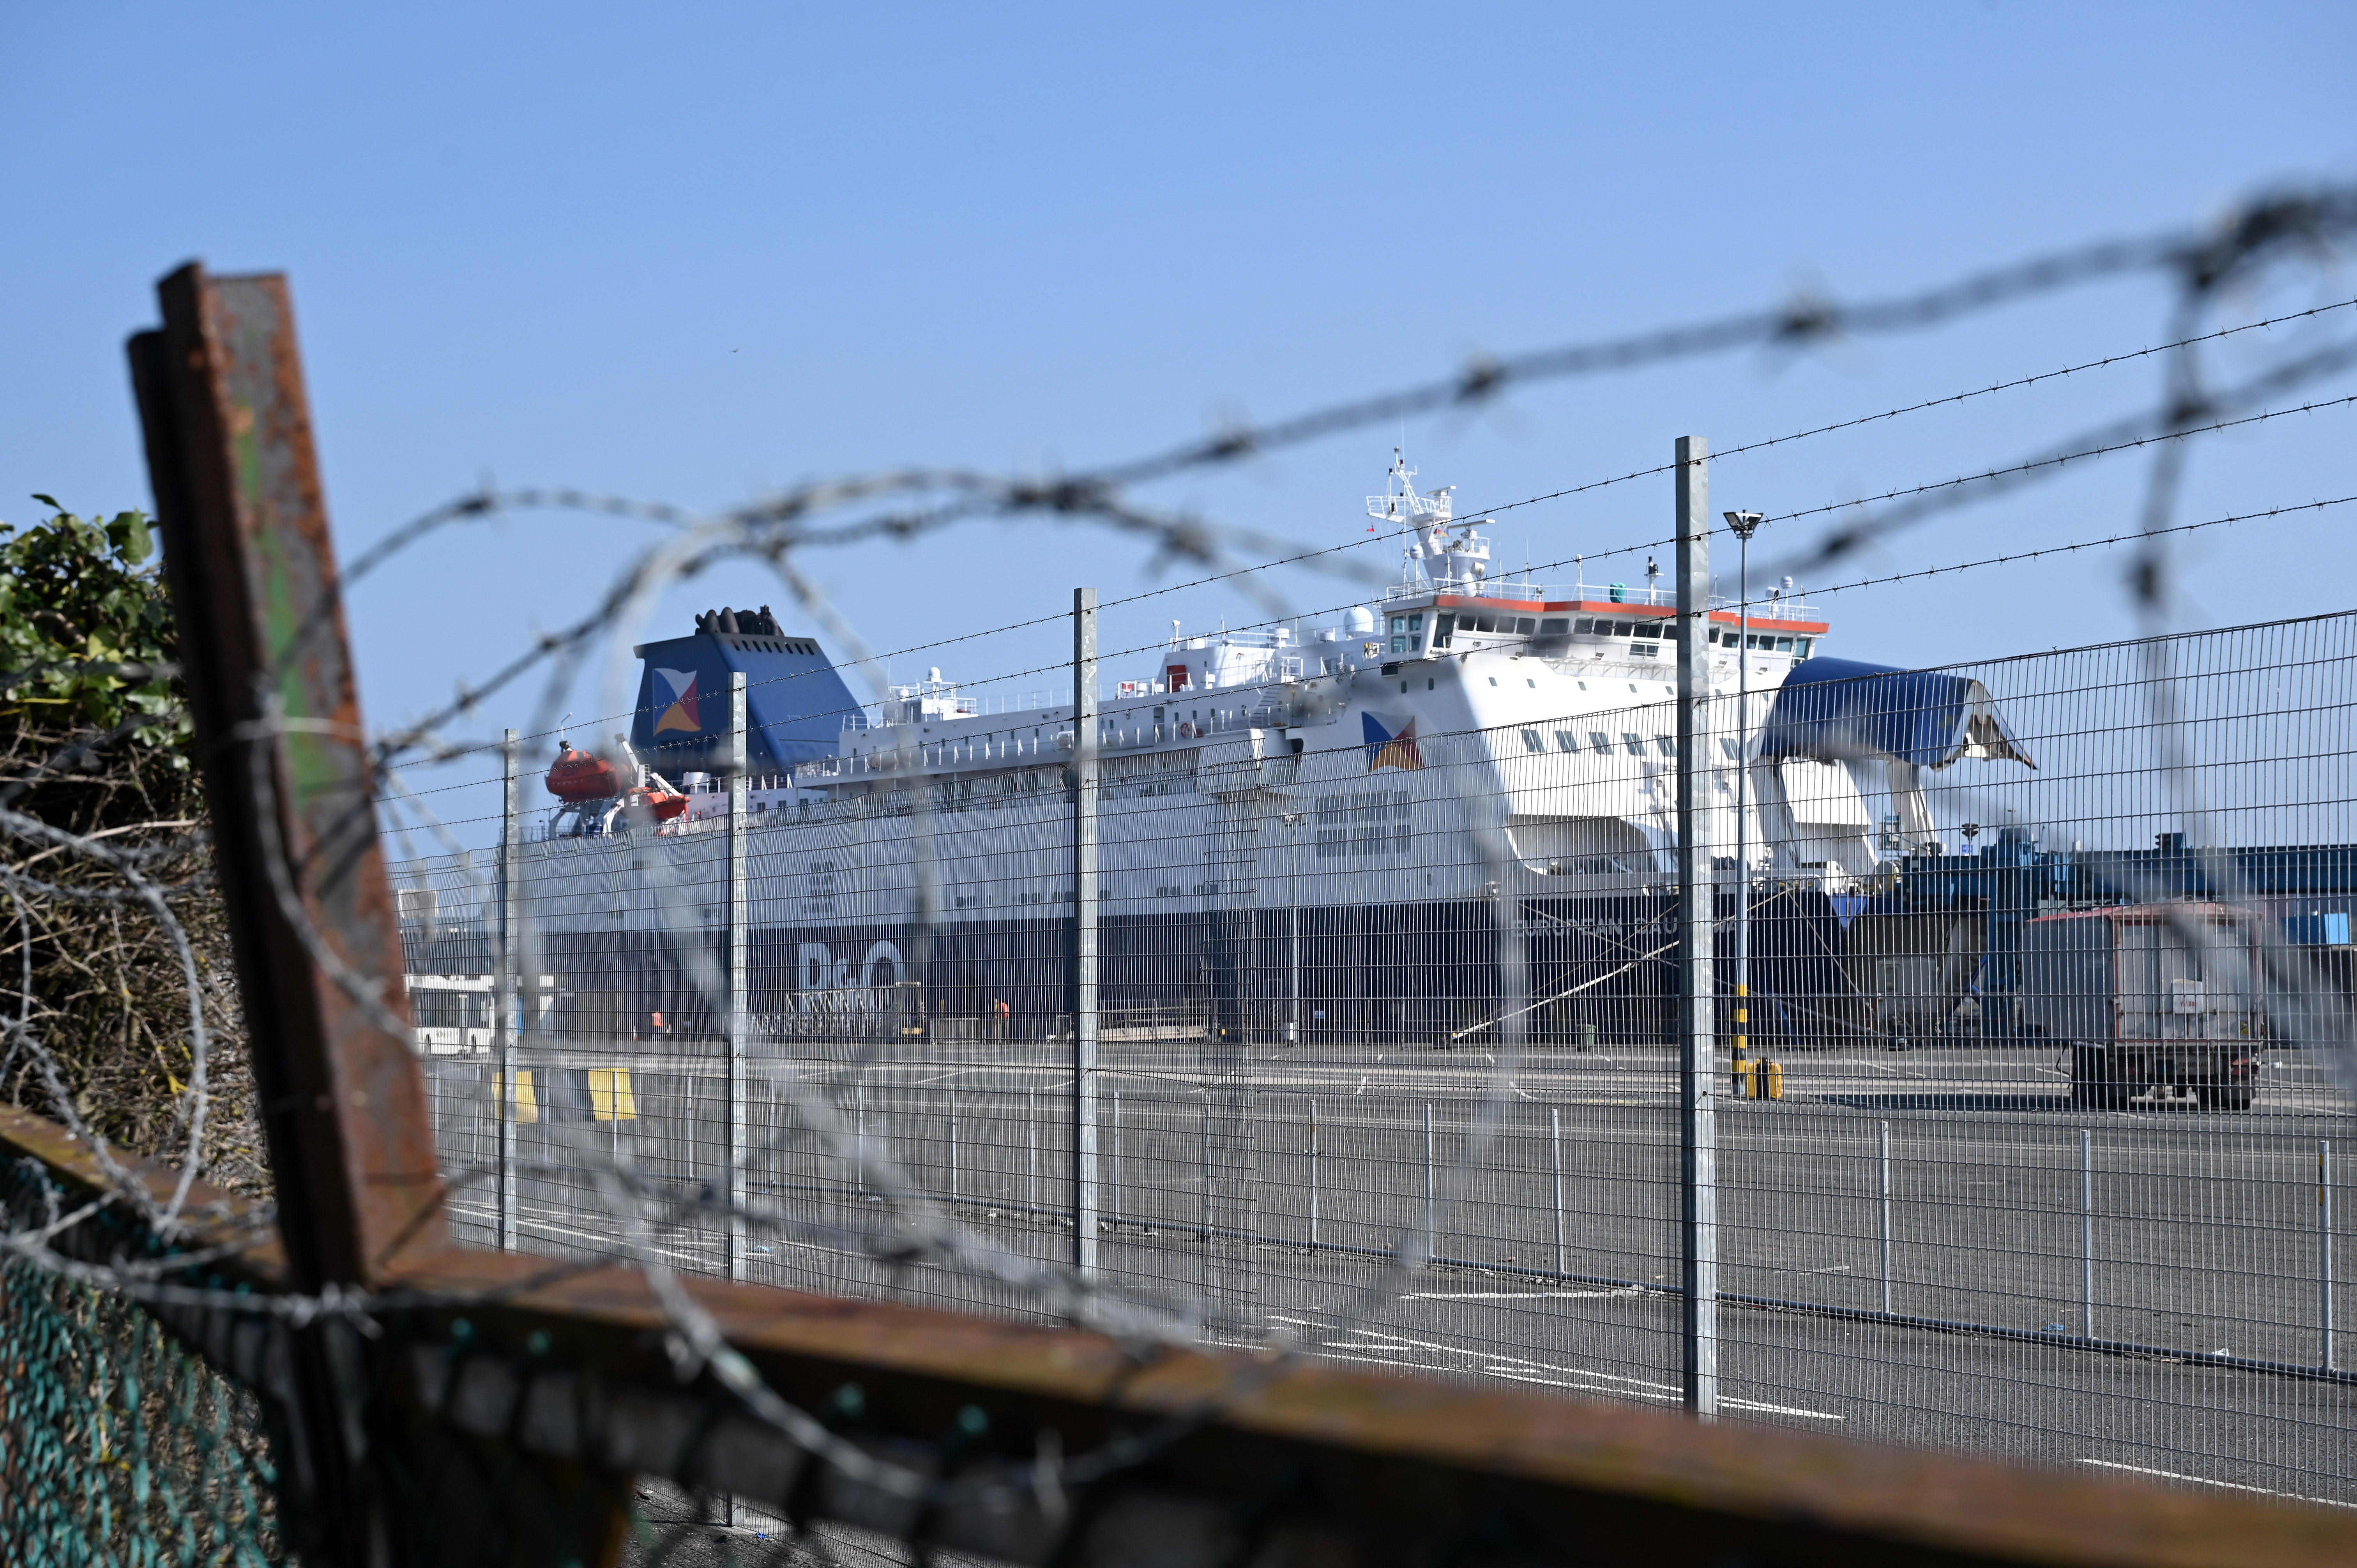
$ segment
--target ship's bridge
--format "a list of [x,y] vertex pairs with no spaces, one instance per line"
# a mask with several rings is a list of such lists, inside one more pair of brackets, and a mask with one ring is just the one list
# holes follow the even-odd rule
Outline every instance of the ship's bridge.
[[[1455,584],[1401,585],[1388,592],[1382,606],[1384,657],[1398,660],[1519,646],[1538,656],[1563,659],[1674,659],[1678,629],[1674,603],[1663,589],[1581,583],[1554,587],[1532,582],[1484,582],[1472,593]],[[1813,607],[1780,589],[1754,606],[1747,630],[1733,600],[1716,595],[1708,619],[1709,644],[1732,655],[1740,645],[1758,658],[1783,660],[1779,669],[1810,659],[1831,628]]]

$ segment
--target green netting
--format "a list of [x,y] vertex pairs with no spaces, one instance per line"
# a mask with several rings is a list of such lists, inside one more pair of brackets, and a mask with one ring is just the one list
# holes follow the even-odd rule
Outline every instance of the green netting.
[[76,1284],[23,1262],[0,1262],[0,1558],[17,1568],[80,1568],[83,1565],[257,1565],[279,1561],[270,1463],[258,1407],[251,1395],[185,1349],[141,1305],[115,1294]]

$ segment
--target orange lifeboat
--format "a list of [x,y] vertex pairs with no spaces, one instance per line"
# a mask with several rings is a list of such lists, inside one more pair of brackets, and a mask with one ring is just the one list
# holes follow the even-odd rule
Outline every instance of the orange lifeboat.
[[659,822],[668,822],[684,815],[690,804],[687,795],[678,792],[656,789],[651,789],[644,792],[642,799],[651,816]]
[[619,770],[606,759],[560,743],[560,753],[545,778],[546,788],[559,800],[577,804],[613,798],[622,791]]

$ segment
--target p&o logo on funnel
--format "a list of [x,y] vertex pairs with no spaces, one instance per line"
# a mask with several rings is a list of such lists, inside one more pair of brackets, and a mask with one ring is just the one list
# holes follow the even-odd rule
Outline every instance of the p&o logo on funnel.
[[657,668],[652,671],[656,700],[664,704],[654,725],[654,733],[661,734],[672,731],[700,732],[702,728],[699,715],[695,672]]
[[1391,716],[1362,713],[1363,734],[1369,774],[1388,767],[1415,771],[1426,767],[1416,736],[1416,722],[1412,716],[1403,721]]

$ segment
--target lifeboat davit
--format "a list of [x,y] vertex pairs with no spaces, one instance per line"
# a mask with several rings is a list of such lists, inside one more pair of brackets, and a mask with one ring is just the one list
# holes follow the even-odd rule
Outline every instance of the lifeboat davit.
[[560,754],[546,776],[545,785],[555,798],[567,802],[585,803],[611,798],[622,792],[619,774],[612,762],[561,743]]

